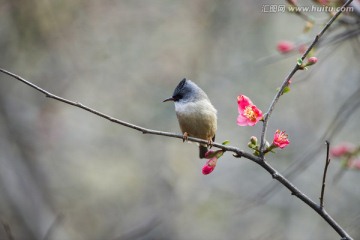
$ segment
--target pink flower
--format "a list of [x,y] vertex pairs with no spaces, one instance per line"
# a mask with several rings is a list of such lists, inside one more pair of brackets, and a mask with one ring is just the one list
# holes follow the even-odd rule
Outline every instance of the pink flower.
[[348,143],[343,143],[331,148],[330,151],[331,156],[337,158],[341,157],[352,152],[354,148],[354,146]]
[[237,119],[237,124],[240,126],[254,126],[257,122],[263,118],[262,111],[255,106],[249,98],[244,95],[240,95],[237,99],[238,103],[238,109],[239,115]]
[[282,149],[286,147],[290,142],[288,139],[288,135],[283,131],[277,130],[274,135],[274,137],[272,145],[278,147]]
[[277,45],[277,50],[281,53],[287,53],[293,50],[295,47],[294,43],[293,43],[289,41],[280,41]]

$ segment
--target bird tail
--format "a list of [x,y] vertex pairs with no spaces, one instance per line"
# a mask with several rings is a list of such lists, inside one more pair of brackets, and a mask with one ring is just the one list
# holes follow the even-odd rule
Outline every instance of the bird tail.
[[205,158],[205,154],[207,153],[208,149],[209,148],[205,145],[206,146],[203,145],[199,145],[199,157],[201,158]]

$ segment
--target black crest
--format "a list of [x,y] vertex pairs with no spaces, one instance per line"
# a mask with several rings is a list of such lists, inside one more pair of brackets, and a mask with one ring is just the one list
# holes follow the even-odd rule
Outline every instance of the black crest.
[[180,82],[177,86],[174,91],[174,96],[177,92],[178,94],[183,88],[185,84],[187,79],[185,77],[184,79],[180,81]]
[[173,94],[174,101],[178,101],[178,100],[182,99],[185,93],[185,85],[187,80],[185,77],[177,86],[174,91]]

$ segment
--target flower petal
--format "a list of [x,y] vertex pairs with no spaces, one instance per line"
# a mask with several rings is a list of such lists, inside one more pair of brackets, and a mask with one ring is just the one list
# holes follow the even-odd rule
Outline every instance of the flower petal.
[[252,105],[253,105],[252,101],[246,96],[244,95],[240,95],[237,97],[238,107],[239,113],[244,110],[247,106]]
[[248,126],[248,119],[242,115],[240,114],[237,119],[237,124],[240,126]]

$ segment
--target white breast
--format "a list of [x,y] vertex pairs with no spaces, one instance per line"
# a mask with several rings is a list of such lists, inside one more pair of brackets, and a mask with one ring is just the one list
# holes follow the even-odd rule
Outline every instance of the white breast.
[[191,136],[208,140],[210,140],[215,134],[217,126],[217,118],[216,114],[217,112],[208,99],[198,101],[185,103],[179,102],[175,102],[175,109],[178,119],[180,127],[183,133],[186,132]]

